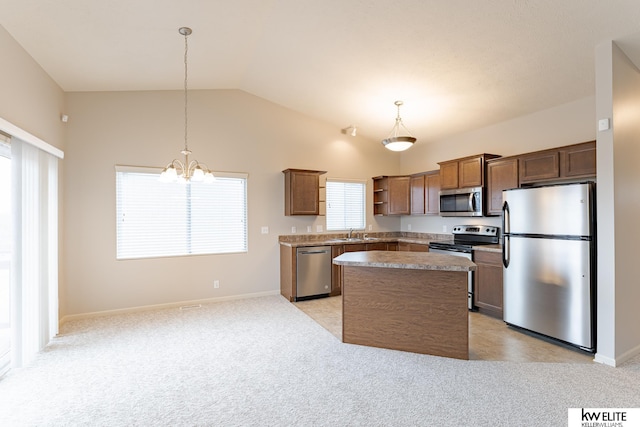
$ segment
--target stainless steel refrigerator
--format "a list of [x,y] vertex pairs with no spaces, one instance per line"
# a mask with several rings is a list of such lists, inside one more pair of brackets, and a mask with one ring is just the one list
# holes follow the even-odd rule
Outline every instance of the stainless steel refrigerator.
[[504,320],[507,324],[535,332],[570,344],[594,353],[596,348],[595,325],[595,265],[595,183],[576,183],[507,190],[503,191],[503,240]]

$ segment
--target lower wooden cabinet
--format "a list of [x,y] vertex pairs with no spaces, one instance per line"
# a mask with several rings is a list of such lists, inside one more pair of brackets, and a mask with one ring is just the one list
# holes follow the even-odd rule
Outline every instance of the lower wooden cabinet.
[[[330,296],[336,296],[341,295],[342,273],[342,267],[338,265],[332,264],[332,283]],[[344,245],[337,245],[332,247],[332,260],[336,257],[344,253]]]
[[[394,251],[398,251],[398,243],[376,242],[370,243],[356,243],[332,246],[332,259],[346,252],[368,251],[373,250]],[[342,281],[342,266],[332,264],[332,287],[330,296],[334,296],[341,295]]]
[[478,307],[478,311],[485,314],[502,319],[503,317],[503,277],[502,254],[498,252],[481,251],[473,251],[473,260],[477,266],[475,274],[474,304]]
[[422,252],[428,252],[429,248],[428,244],[420,244],[403,242],[399,242],[398,245],[398,250],[401,251]]

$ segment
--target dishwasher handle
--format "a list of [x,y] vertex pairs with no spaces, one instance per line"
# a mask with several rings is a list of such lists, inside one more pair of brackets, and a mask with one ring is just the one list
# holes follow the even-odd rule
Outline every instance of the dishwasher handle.
[[327,250],[320,250],[318,251],[300,251],[297,253],[303,255],[320,254],[325,254],[330,252]]

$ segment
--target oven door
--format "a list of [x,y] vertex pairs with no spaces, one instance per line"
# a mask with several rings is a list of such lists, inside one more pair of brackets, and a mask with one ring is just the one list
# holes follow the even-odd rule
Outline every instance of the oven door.
[[482,187],[469,188],[449,190],[442,190],[439,192],[440,210],[440,216],[456,216],[460,217],[467,216],[483,216],[483,192]]
[[[465,251],[456,250],[455,248],[447,249],[436,249],[430,247],[428,252],[433,253],[442,254],[463,257],[472,260],[472,253]],[[474,310],[474,300],[473,295],[474,291],[473,272],[468,272],[468,310]]]

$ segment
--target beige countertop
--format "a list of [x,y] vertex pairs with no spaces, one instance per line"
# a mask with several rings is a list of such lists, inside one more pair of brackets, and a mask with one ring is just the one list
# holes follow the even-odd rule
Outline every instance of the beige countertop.
[[[453,236],[445,234],[419,233],[415,232],[388,232],[384,233],[369,233],[367,238],[361,238],[346,239],[343,234],[328,234],[288,235],[280,236],[279,241],[280,245],[286,246],[294,248],[312,246],[332,246],[350,244],[393,243],[410,243],[427,245],[433,241],[451,241]],[[502,247],[499,243],[490,245],[476,245],[472,250],[502,253]]]
[[502,253],[502,245],[500,244],[491,244],[487,245],[480,245],[474,246],[471,248],[475,251],[484,251],[489,252]]
[[279,244],[285,246],[293,247],[318,246],[327,245],[331,246],[349,244],[384,243],[396,243],[400,242],[407,243],[427,244],[432,241],[436,240],[440,241],[453,239],[451,235],[443,234],[408,232],[374,232],[366,233],[367,237],[363,237],[360,231],[355,238],[347,239],[345,233],[325,234],[313,234],[285,235],[279,236]]
[[351,252],[345,253],[333,259],[333,263],[337,265],[348,266],[371,267],[399,269],[429,270],[450,271],[460,271],[467,272],[476,270],[476,264],[465,258],[451,255],[437,254],[426,252],[382,251],[364,251],[360,252]]

